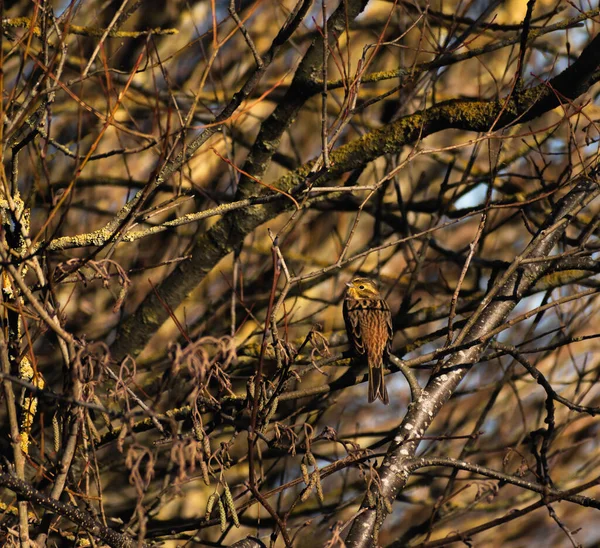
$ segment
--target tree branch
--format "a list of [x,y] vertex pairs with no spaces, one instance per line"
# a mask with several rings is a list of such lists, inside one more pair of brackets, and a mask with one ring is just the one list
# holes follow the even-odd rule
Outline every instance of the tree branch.
[[[530,120],[560,105],[564,99],[574,99],[583,93],[600,78],[600,36],[596,36],[572,65],[549,82],[515,93],[506,99],[484,101],[472,100],[456,100],[448,101],[399,119],[333,151],[330,156],[332,167],[320,176],[315,184],[322,185],[385,154],[397,153],[407,144],[434,133],[447,129],[460,129],[472,131],[487,131]],[[169,309],[175,310],[222,258],[229,254],[254,229],[291,207],[290,202],[259,205],[226,215],[198,238],[192,252],[192,259],[178,265],[171,275],[160,285],[158,292]],[[128,354],[137,356],[170,315],[152,290],[134,313],[121,326],[110,351],[117,360]],[[273,186],[293,195],[309,177],[313,161],[280,178]]]

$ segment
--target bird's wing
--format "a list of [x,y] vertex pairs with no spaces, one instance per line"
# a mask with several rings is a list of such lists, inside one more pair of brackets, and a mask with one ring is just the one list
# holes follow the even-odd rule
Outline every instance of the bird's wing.
[[361,354],[365,354],[365,348],[363,339],[361,333],[360,322],[361,306],[359,301],[351,299],[345,299],[343,303],[343,314],[346,326],[346,329],[350,343],[353,347],[356,353]]
[[383,307],[386,313],[386,320],[388,331],[388,339],[386,347],[386,351],[389,355],[391,352],[394,333],[392,319],[391,310],[390,312],[389,306],[385,300],[383,300]]

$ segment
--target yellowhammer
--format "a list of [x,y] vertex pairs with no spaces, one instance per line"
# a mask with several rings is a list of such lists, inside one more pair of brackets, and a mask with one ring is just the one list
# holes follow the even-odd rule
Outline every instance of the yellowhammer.
[[383,370],[384,363],[391,350],[391,344],[393,336],[392,318],[389,307],[380,294],[376,282],[370,279],[362,277],[357,277],[347,284],[348,288],[346,292],[343,307],[343,312],[348,338],[355,353],[358,357],[366,357],[369,370],[369,380],[368,401],[372,402],[379,397],[385,405],[389,403],[389,397],[385,386]]

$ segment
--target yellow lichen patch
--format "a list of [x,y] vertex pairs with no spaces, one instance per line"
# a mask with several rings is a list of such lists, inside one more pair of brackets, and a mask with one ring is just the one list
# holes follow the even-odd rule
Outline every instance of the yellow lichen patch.
[[31,381],[34,375],[34,371],[28,358],[24,357],[21,361],[19,368],[19,374],[20,378],[27,381]]
[[[37,412],[38,398],[34,396],[28,396],[23,398],[21,407],[22,407],[21,429],[20,442],[21,448],[24,453],[28,453],[29,443],[30,445],[29,433]],[[28,358],[24,356],[19,365],[19,377],[24,380],[32,382],[37,388],[41,389],[45,387],[45,382],[42,376],[38,373],[36,374]]]
[[8,298],[13,299],[14,299],[14,294],[12,284],[9,277],[7,272],[6,271],[2,271],[2,288],[3,294],[5,294]]

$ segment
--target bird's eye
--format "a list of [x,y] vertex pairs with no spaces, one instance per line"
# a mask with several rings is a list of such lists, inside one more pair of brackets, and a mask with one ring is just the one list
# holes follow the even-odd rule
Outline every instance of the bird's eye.
[[364,290],[365,288],[365,286],[364,285],[360,285],[359,288],[359,289]]

